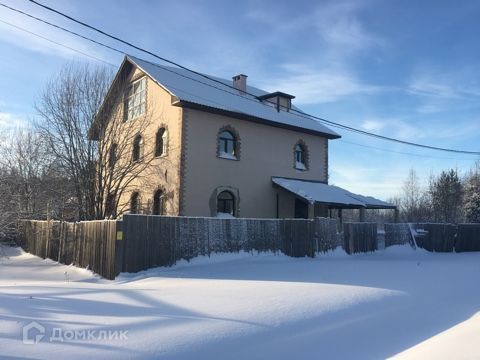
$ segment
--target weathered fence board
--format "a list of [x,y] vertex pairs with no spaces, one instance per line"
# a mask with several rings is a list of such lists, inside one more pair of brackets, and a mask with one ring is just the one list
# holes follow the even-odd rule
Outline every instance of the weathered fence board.
[[450,224],[428,223],[421,224],[416,224],[417,229],[423,229],[427,231],[427,233],[424,237],[417,239],[417,245],[429,251],[440,252],[453,252],[455,241],[457,229],[456,225]]
[[378,249],[377,236],[377,223],[344,223],[343,227],[344,237],[344,242],[343,246],[345,251],[350,254],[361,252],[370,252],[374,251]]
[[74,264],[81,267],[87,267],[93,271],[107,278],[112,279],[116,276],[115,259],[115,237],[116,221],[109,221],[93,221],[74,223],[70,223],[55,221],[22,221],[19,225],[19,243],[25,250],[42,258],[48,258],[66,264]]
[[385,237],[385,247],[388,247],[394,245],[412,244],[413,242],[411,231],[408,223],[384,223]]
[[457,230],[457,236],[455,246],[455,251],[458,252],[476,251],[480,251],[480,224],[459,224]]

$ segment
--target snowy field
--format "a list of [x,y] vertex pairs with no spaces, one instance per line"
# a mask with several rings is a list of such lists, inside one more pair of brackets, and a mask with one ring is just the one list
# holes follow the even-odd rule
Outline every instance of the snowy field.
[[[397,246],[376,253],[348,256],[340,250],[314,259],[296,259],[270,254],[253,255],[249,254],[217,255],[211,258],[199,258],[189,263],[183,262],[172,268],[155,269],[134,275],[123,274],[114,281],[103,280],[86,270],[65,266],[24,253],[18,248],[1,247],[0,272],[0,359],[119,359],[137,358],[188,359],[318,359],[381,359],[396,356],[407,359],[480,359],[480,253],[438,254]],[[35,344],[23,344],[22,327],[35,320],[42,328],[28,331],[26,341],[41,340]]]

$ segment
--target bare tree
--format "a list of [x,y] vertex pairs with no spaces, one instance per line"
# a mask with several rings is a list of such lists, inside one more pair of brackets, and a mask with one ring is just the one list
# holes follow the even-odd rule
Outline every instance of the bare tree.
[[124,194],[132,191],[141,184],[143,188],[149,186],[149,179],[159,170],[152,164],[156,156],[156,146],[150,146],[157,141],[155,130],[149,129],[152,124],[153,114],[161,117],[161,113],[156,113],[152,105],[141,115],[131,120],[125,119],[123,94],[126,84],[126,79],[117,79],[98,114],[90,136],[98,141],[98,156],[96,166],[97,179],[95,191],[96,195],[95,208],[97,218],[116,217],[121,215],[129,209],[129,204],[120,201]]
[[35,107],[41,118],[36,125],[38,131],[45,139],[49,147],[63,169],[74,185],[79,220],[95,218],[95,193],[97,146],[95,142],[88,138],[88,132],[99,109],[111,80],[111,74],[107,69],[100,67],[91,68],[87,65],[78,65],[70,64],[63,68],[55,79],[48,83]]
[[424,221],[429,219],[429,205],[428,193],[422,189],[419,179],[414,169],[412,167],[403,185],[403,192],[400,203],[400,207],[402,216],[407,222]]
[[11,233],[19,219],[41,219],[48,216],[47,212],[58,213],[63,217],[66,212],[57,210],[63,208],[67,198],[71,196],[68,190],[68,181],[60,171],[51,171],[55,160],[50,154],[41,136],[30,129],[10,130],[0,144],[0,225],[5,230],[0,230],[5,235],[7,231]]
[[78,215],[78,219],[100,219],[108,217],[115,217],[126,211],[126,205],[120,202],[121,196],[155,169],[150,166],[155,156],[155,149],[144,145],[156,140],[147,137],[153,132],[145,130],[152,124],[152,114],[162,115],[146,105],[132,118],[125,115],[128,108],[125,94],[129,84],[127,74],[118,74],[112,83],[112,74],[104,68],[92,68],[88,66],[68,65],[46,87],[36,107],[42,121],[37,123],[37,129],[47,141],[49,147],[57,159],[57,166],[61,166],[74,185]]

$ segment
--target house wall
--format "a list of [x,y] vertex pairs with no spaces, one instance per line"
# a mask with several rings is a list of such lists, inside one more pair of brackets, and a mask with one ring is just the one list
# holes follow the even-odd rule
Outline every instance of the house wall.
[[[327,182],[328,173],[328,140],[322,137],[247,121],[185,108],[183,113],[184,129],[184,155],[182,169],[181,214],[188,216],[216,216],[216,196],[222,189],[228,189],[237,196],[237,217],[248,217],[277,218],[277,192],[279,196],[280,217],[294,217],[294,197],[288,193],[272,186],[271,177],[278,176]],[[227,126],[234,129],[239,135],[240,149],[239,160],[222,159],[217,156],[217,137],[220,129]],[[294,146],[300,140],[305,143],[308,153],[308,171],[299,171],[294,168]]]
[[[171,105],[172,95],[147,76],[146,95],[146,112],[144,117],[128,120],[130,122],[137,123],[143,138],[143,151],[144,157],[142,161],[150,162],[146,168],[128,185],[118,201],[117,213],[119,214],[130,211],[130,198],[133,192],[139,192],[141,201],[140,213],[150,213],[152,208],[154,192],[158,189],[162,189],[165,194],[165,215],[179,215],[180,167],[181,143],[182,113],[182,108]],[[168,144],[166,154],[156,158],[154,154],[156,133],[160,127],[166,127]],[[130,145],[126,152],[119,161],[131,161],[134,138],[137,134],[134,127],[128,126],[124,135],[130,137]],[[127,78],[127,84],[146,75],[140,70],[134,67]],[[123,121],[123,101],[117,112],[113,121]]]

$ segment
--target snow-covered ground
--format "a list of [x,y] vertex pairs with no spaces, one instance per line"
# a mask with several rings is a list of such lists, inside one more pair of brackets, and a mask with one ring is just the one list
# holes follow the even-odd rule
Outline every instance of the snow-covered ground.
[[[3,248],[4,256],[0,258],[0,358],[57,359],[193,358],[200,359],[240,359],[251,358],[302,359],[329,358],[381,359],[397,355],[401,358],[442,359],[480,358],[480,253],[438,254],[397,246],[376,253],[348,256],[339,250],[314,259],[295,259],[273,254],[233,254],[194,259],[191,263],[183,262],[172,268],[153,269],[139,274],[123,274],[114,281],[103,280],[86,270],[65,266],[24,253],[19,248]],[[23,344],[22,327],[34,321],[46,329],[31,329],[26,340],[44,335],[37,344]]]

